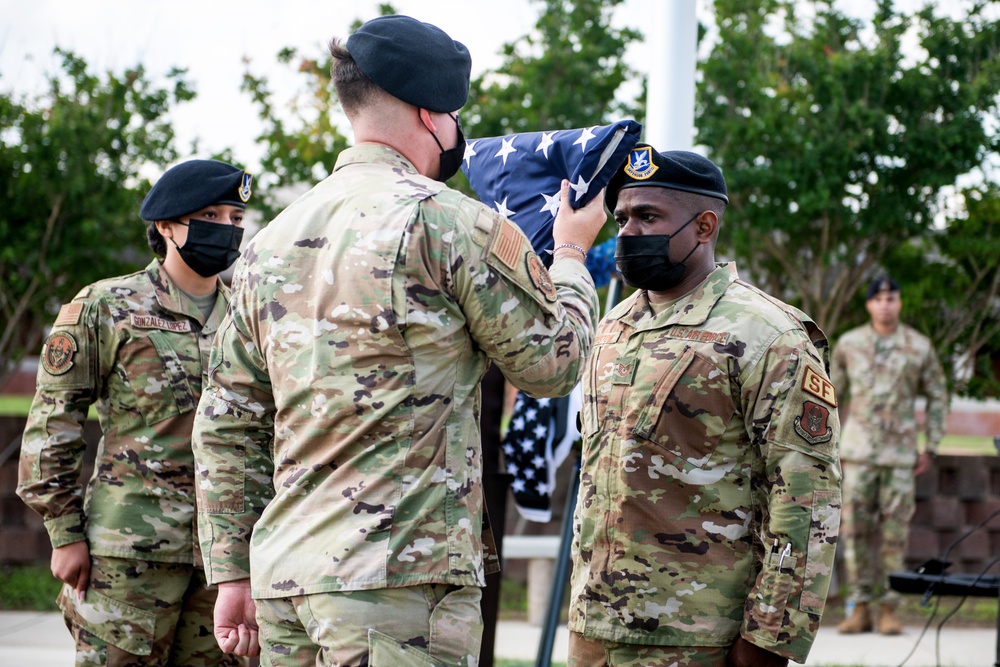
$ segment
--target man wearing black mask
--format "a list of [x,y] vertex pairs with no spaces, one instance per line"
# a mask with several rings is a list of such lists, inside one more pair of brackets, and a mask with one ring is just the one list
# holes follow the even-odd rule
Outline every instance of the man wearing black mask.
[[491,567],[489,529],[484,527],[478,386],[489,365],[495,364],[514,385],[537,396],[565,395],[578,383],[597,319],[597,295],[583,258],[606,219],[599,197],[579,210],[569,206],[567,181],[553,231],[556,253],[548,270],[520,229],[503,216],[442,183],[457,171],[465,149],[457,111],[468,98],[471,61],[467,48],[435,26],[395,14],[367,21],[345,41],[330,44],[336,94],[351,124],[356,144],[339,154],[333,173],[286,209],[253,239],[234,275],[232,305],[217,340],[209,384],[194,427],[195,455],[203,475],[198,497],[206,503],[200,524],[210,580],[220,584],[215,630],[221,647],[277,667],[313,664],[465,667],[478,661],[483,622],[479,604],[486,573]]
[[[241,168],[215,160],[189,160],[167,170],[148,193],[140,210],[150,248],[157,257],[143,271],[103,280],[83,288],[71,302],[62,306],[42,350],[37,386],[22,443],[18,495],[43,518],[52,544],[51,572],[65,584],[58,601],[76,645],[76,665],[187,665],[193,667],[231,666],[246,662],[222,651],[213,637],[213,610],[218,588],[207,585],[196,533],[195,474],[190,434],[214,335],[227,309],[230,292],[217,275],[236,261],[243,232],[244,210],[251,196],[253,176]],[[93,474],[84,491],[77,478],[87,450],[82,431],[89,406],[95,406],[103,430]]]
[[839,524],[840,482],[836,397],[828,377],[829,348],[823,332],[804,314],[739,279],[733,265],[715,264],[715,244],[729,197],[721,170],[708,159],[688,151],[660,152],[640,143],[608,185],[605,201],[619,228],[615,263],[628,284],[638,289],[600,322],[583,383],[581,492],[576,511],[569,666],[598,667],[621,665],[778,666],[805,660],[817,631],[829,585]]

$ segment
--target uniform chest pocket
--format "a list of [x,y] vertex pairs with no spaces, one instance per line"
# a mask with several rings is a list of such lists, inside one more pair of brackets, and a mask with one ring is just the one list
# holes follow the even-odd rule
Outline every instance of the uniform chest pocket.
[[136,406],[149,426],[171,417],[191,411],[197,406],[201,390],[201,359],[197,343],[194,339],[186,346],[181,334],[155,330],[142,337],[136,338],[122,349],[123,364],[136,402]]
[[680,469],[701,468],[708,462],[736,411],[726,373],[697,354],[693,348],[686,346],[681,355],[668,366],[656,384],[644,407],[639,413],[633,431],[635,435],[668,452],[673,463]]

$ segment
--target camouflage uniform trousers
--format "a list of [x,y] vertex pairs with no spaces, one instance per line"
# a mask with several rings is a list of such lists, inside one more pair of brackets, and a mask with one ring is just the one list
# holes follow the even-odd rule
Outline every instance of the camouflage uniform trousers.
[[[881,604],[898,606],[901,596],[890,589],[888,582],[889,573],[904,570],[910,522],[915,509],[913,468],[875,465],[842,461],[844,501],[841,520],[844,560],[850,599],[856,602],[870,602],[879,594]],[[873,554],[878,536],[880,541],[877,554]]]
[[726,667],[726,659],[729,647],[699,646],[679,647],[631,644],[609,641],[589,639],[576,632],[570,632],[567,667]]
[[296,667],[303,665],[334,667],[388,666],[399,667],[473,667],[478,664],[483,627],[481,608],[482,589],[444,584],[430,584],[409,587],[315,594],[285,598],[255,599],[261,647],[261,664],[265,667]]
[[83,601],[79,600],[74,590],[64,585],[58,601],[76,645],[76,667],[206,667],[247,665],[246,660],[221,653],[213,634],[213,614],[217,591],[216,587],[208,588],[203,570],[189,565],[92,556],[90,582]]

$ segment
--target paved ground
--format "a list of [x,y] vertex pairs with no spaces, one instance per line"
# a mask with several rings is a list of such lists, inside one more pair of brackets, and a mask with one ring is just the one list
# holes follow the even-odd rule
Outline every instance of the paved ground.
[[[941,634],[940,663],[935,660],[935,640],[933,627],[917,646],[920,627],[907,627],[903,636],[885,637],[869,634],[848,637],[838,635],[833,627],[821,629],[806,666],[838,666],[895,667],[901,664],[916,644],[916,651],[904,664],[908,667],[993,667],[997,656],[997,635],[993,629],[946,628]],[[50,613],[0,612],[0,667],[70,667],[73,663],[72,643],[59,614]],[[539,628],[520,621],[502,621],[497,630],[496,653],[498,657],[531,661],[535,660],[541,633]],[[561,627],[557,634],[552,657],[555,662],[565,662],[568,637],[565,627]]]

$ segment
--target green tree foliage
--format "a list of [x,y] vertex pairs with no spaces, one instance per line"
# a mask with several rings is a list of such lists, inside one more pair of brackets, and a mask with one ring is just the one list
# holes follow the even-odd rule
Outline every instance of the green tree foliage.
[[331,174],[339,152],[348,147],[348,141],[336,125],[344,118],[336,107],[336,96],[331,80],[332,58],[327,54],[319,58],[304,57],[293,48],[284,48],[278,55],[279,62],[293,69],[303,83],[302,90],[287,102],[276,102],[266,78],[254,75],[248,68],[244,74],[241,90],[249,94],[257,108],[264,129],[257,139],[265,148],[261,162],[262,169],[257,182],[259,199],[254,207],[261,211],[265,221],[272,219],[288,202],[277,196],[280,190],[304,184],[311,185]]
[[909,15],[895,10],[891,0],[880,0],[871,22],[849,18],[828,1],[715,0],[719,42],[701,69],[697,118],[698,139],[724,169],[732,196],[722,242],[739,258],[752,281],[802,307],[831,335],[839,332],[847,310],[862,287],[895,250],[912,239],[934,237],[941,196],[963,175],[975,170],[999,145],[989,126],[997,120],[997,97],[1000,85],[1000,22],[987,18],[984,3],[973,5],[962,19],[937,17],[932,6]]
[[885,268],[902,283],[904,299],[904,319],[932,338],[942,358],[955,373],[951,379],[954,390],[973,396],[1000,395],[1000,380],[990,366],[989,355],[980,352],[1000,352],[1000,186],[989,184],[964,190],[962,212],[949,219],[946,226],[894,249],[885,262]]
[[165,165],[178,157],[172,146],[174,132],[165,117],[172,104],[194,98],[181,70],[171,70],[164,85],[154,85],[140,66],[117,73],[93,74],[85,61],[71,52],[56,49],[62,67],[47,79],[48,92],[29,99],[19,99],[8,93],[0,93],[0,215],[0,383],[26,352],[35,353],[40,349],[43,332],[61,303],[68,301],[83,286],[98,279],[145,265],[149,252],[138,208],[150,183],[139,174],[144,165]]
[[502,46],[503,62],[498,71],[485,73],[472,82],[469,102],[463,111],[463,121],[476,131],[472,136],[499,136],[524,131],[557,130],[605,123],[624,118],[638,118],[642,112],[638,101],[617,102],[616,96],[623,85],[637,75],[623,60],[628,44],[642,37],[636,29],[612,27],[613,12],[624,0],[534,0],[543,7],[534,32]]

